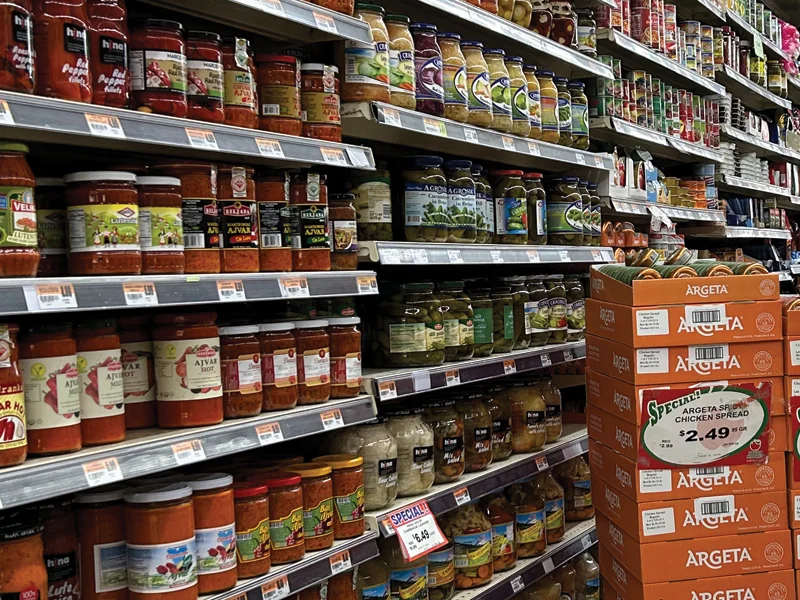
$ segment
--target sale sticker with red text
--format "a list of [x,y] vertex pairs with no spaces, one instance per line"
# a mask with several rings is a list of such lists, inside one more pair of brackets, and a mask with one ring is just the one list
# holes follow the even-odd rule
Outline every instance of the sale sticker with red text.
[[406,561],[410,562],[447,544],[447,540],[442,533],[425,499],[404,507],[393,512],[388,515],[389,525],[397,534],[403,556]]

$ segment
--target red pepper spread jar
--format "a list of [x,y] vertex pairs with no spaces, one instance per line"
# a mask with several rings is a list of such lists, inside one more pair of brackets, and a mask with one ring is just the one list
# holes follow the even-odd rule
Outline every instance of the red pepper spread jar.
[[19,348],[17,343],[18,325],[8,323],[0,325],[0,420],[2,424],[0,431],[0,467],[20,464],[25,460],[27,453],[26,418],[24,406],[23,381],[20,371],[18,361]]
[[266,323],[259,325],[258,338],[260,345],[262,368],[263,398],[264,402],[263,407],[265,411],[290,409],[296,406],[298,398],[297,345],[292,332],[294,328],[294,323]]
[[37,244],[37,217],[33,191],[35,184],[34,176],[24,155],[28,152],[28,145],[12,142],[2,142],[0,146],[0,191],[6,200],[0,208],[0,226],[5,233],[0,240],[0,277],[30,277],[36,274],[40,258],[40,253]]
[[130,72],[128,66],[128,52],[127,13],[123,0],[88,0],[87,7],[90,28],[91,48],[91,70],[93,78],[93,104],[124,108],[130,107]]
[[326,330],[329,321],[323,320],[296,321],[294,334],[296,340],[298,355],[298,405],[317,404],[327,402],[331,393],[330,344],[329,336]]
[[24,93],[33,93],[36,79],[35,72],[34,55],[32,7],[32,0],[17,0],[13,2],[4,2],[0,7],[0,29],[3,33],[0,47],[5,48],[5,59],[0,67],[0,89]]
[[340,89],[337,67],[318,63],[304,63],[301,68],[302,75],[301,84],[301,100],[303,119],[303,136],[327,141],[338,142],[342,141],[340,105]]
[[328,271],[331,267],[328,215],[328,197],[325,176],[319,173],[293,173],[290,188],[290,207],[293,271]]
[[258,232],[258,216],[256,200],[256,187],[253,178],[254,169],[237,166],[225,166],[219,168],[219,177],[218,206],[222,255],[221,270],[225,273],[258,272],[260,266]]
[[189,31],[187,35],[187,80],[188,114],[189,118],[209,122],[221,123],[225,121],[224,104],[224,87],[221,42],[220,36],[215,33],[203,31]]
[[258,128],[259,120],[257,107],[258,103],[255,74],[256,70],[252,52],[248,40],[243,38],[227,38],[223,40],[222,53],[224,80],[225,124],[253,129]]
[[157,426],[156,409],[155,378],[152,335],[150,325],[150,318],[146,316],[135,316],[133,317],[122,317],[117,320],[121,344],[121,360],[123,372],[123,383],[126,425],[126,429],[139,429]]
[[271,171],[258,174],[256,181],[256,197],[258,205],[259,225],[259,242],[260,272],[288,271],[292,271],[292,260],[291,213],[289,209],[289,174],[284,171]]
[[297,59],[293,56],[260,54],[256,56],[258,73],[260,112],[260,129],[272,132],[298,136],[302,135],[303,126],[301,116],[300,83],[300,76]]
[[219,329],[223,376],[223,401],[225,418],[233,418],[254,416],[260,414],[262,407],[262,379],[260,347],[257,337],[258,326],[225,326]]
[[174,21],[149,19],[135,24],[131,36],[129,58],[130,62],[133,105],[139,110],[185,118],[188,112],[187,93],[187,63],[182,24]]

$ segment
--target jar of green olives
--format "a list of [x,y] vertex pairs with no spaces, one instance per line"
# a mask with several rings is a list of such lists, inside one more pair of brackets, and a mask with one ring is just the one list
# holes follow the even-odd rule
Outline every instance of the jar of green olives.
[[555,77],[553,78],[558,94],[558,101],[557,99],[559,128],[560,135],[557,143],[563,146],[570,147],[572,144],[572,112],[571,97],[568,85],[568,79],[563,77]]
[[553,344],[558,344],[563,343],[567,340],[568,334],[567,320],[566,316],[567,306],[566,289],[564,285],[564,275],[547,275],[545,278],[545,286],[547,291],[550,314],[549,315],[549,334],[548,343]]
[[568,330],[568,334],[567,341],[579,341],[585,339],[586,319],[585,301],[583,287],[580,282],[578,275],[565,275],[564,282],[567,303],[566,310],[566,315]]
[[552,179],[547,199],[547,221],[548,243],[555,245],[582,245],[583,239],[583,200],[578,187],[579,177],[561,177]]
[[442,169],[443,159],[436,156],[412,156],[407,159],[403,172],[404,181],[401,192],[401,202],[404,219],[404,235],[406,241],[427,242],[446,242],[448,238],[448,209],[447,180]]
[[491,243],[494,231],[494,218],[492,196],[492,189],[485,175],[486,169],[480,165],[473,163],[471,172],[473,180],[475,184],[476,206],[476,224],[477,232],[476,243]]
[[530,347],[537,347],[544,346],[548,343],[549,335],[549,325],[550,305],[544,275],[535,275],[526,277],[526,282],[530,299],[525,304],[525,323],[526,331],[531,335]]
[[547,243],[547,234],[546,193],[542,183],[543,175],[540,173],[525,173],[523,178],[527,193],[528,241],[530,245],[543,245]]
[[525,276],[513,276],[498,278],[499,285],[508,285],[513,298],[514,318],[514,350],[519,350],[528,348],[530,341],[530,334],[526,332],[525,321],[525,304],[529,299],[529,294],[527,289]]
[[514,301],[510,286],[505,284],[495,283],[492,288],[493,334],[493,348],[495,353],[511,352],[514,348],[515,343],[514,328]]
[[464,281],[445,281],[437,284],[434,296],[440,303],[440,311],[442,315],[445,335],[445,361],[467,360],[472,358],[474,353],[474,315],[470,298],[464,291]]
[[520,170],[492,170],[491,175],[493,182],[494,234],[494,243],[501,244],[528,244],[527,209],[527,192],[522,177],[524,173]]
[[493,325],[493,302],[491,296],[491,290],[488,286],[482,287],[486,282],[478,282],[476,286],[471,285],[468,289],[468,293],[471,299],[473,314],[474,357],[487,357],[492,354],[494,347],[493,342],[494,338]]

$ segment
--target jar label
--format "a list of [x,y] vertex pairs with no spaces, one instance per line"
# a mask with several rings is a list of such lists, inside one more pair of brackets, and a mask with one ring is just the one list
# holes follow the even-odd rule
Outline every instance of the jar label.
[[272,550],[276,550],[296,546],[303,542],[304,538],[303,533],[303,512],[302,507],[297,507],[284,517],[276,520],[270,520],[269,529],[269,533],[270,543]]
[[99,51],[100,69],[97,73],[93,66],[93,75],[97,79],[94,88],[96,92],[101,92],[107,95],[121,95],[123,99],[128,94],[127,83],[129,76],[127,67],[128,61],[128,46],[125,40],[118,37],[100,36],[99,43]]
[[144,252],[184,252],[184,238],[182,214],[182,207],[141,207],[139,211],[139,225],[141,249]]
[[428,600],[428,591],[427,587],[428,571],[428,564],[421,566],[407,569],[393,570],[390,571],[390,591],[392,600]]
[[220,247],[219,222],[218,208],[216,199],[208,198],[184,198],[182,202],[182,213],[185,249],[212,249],[216,250]]
[[503,334],[505,340],[515,340],[514,327],[514,317],[513,306],[504,305],[502,306],[503,312]]
[[546,236],[548,232],[547,224],[546,201],[544,198],[535,200],[534,213],[534,223],[529,223],[530,235]]
[[530,109],[527,83],[515,89],[512,96],[512,120],[518,122],[530,122]]
[[124,252],[140,251],[139,228],[139,207],[135,204],[98,204],[94,205],[67,206],[69,232],[69,249],[71,253],[90,252]]
[[492,535],[491,530],[488,531],[465,535],[455,535],[454,540],[455,544],[454,549],[454,562],[456,568],[468,568],[477,567],[491,562],[492,558]]
[[539,542],[545,538],[545,510],[540,510],[531,512],[518,512],[516,515],[516,540],[517,544],[523,544]]
[[275,350],[273,354],[262,354],[262,382],[265,386],[269,386],[273,385],[278,388],[287,387],[297,385],[297,371],[296,348],[286,349]]
[[377,464],[378,470],[378,483],[383,485],[392,486],[396,486],[397,482],[397,472],[398,458],[392,458],[390,459],[379,459]]
[[301,108],[300,91],[298,85],[283,85],[276,84],[272,85],[261,85],[259,89],[260,108],[261,106],[260,116],[265,117],[280,117],[299,120],[301,119]]
[[524,302],[524,315],[525,321],[524,325],[526,334],[531,334],[535,332],[547,331],[549,327],[548,321],[549,315],[549,303],[544,302],[546,310],[541,310],[542,301]]
[[390,594],[390,585],[388,581],[387,582],[372,586],[362,588],[361,595],[362,600],[389,600]]
[[442,61],[440,56],[429,58],[415,56],[416,80],[416,95],[417,101],[422,100],[433,100],[444,101],[443,73]]
[[316,125],[341,126],[340,98],[339,94],[334,93],[316,92],[301,92],[301,101],[303,121],[309,124]]
[[237,358],[231,359],[226,359],[222,361],[223,376],[223,392],[228,393],[235,392],[243,395],[262,392],[262,372],[259,354],[250,354],[248,355],[241,355]]
[[593,203],[592,210],[591,222],[592,226],[592,232],[593,236],[601,236],[601,227],[602,221],[601,206],[598,201],[597,203]]
[[501,420],[494,420],[492,428],[492,442],[493,446],[507,445],[511,443],[511,427],[509,419],[503,419]]
[[542,94],[540,97],[541,99],[541,124],[543,132],[559,132],[558,105],[558,101],[556,97]]
[[355,195],[354,205],[357,212],[357,222],[360,224],[377,223],[392,223],[391,196],[391,191],[390,187],[387,183],[380,181],[374,181],[372,182],[365,182],[349,191]]
[[444,319],[443,324],[445,335],[445,347],[456,347],[460,346],[459,323],[458,319]]
[[597,49],[596,27],[592,26],[578,25],[578,34],[577,39],[579,52],[586,53],[594,53]]
[[492,81],[491,87],[492,110],[494,115],[511,115],[511,97],[510,82],[508,77],[501,77]]
[[566,308],[566,298],[550,298],[549,303],[550,307],[549,326],[550,331],[559,331],[567,329]]
[[6,450],[26,446],[27,442],[26,436],[24,395],[21,387],[5,388],[5,390],[12,393],[0,394],[0,450]]
[[270,523],[268,519],[264,519],[251,529],[236,530],[236,550],[237,562],[251,562],[264,559],[270,557],[271,552],[270,545]]
[[493,343],[493,312],[491,308],[475,308],[473,321],[474,323],[474,344],[488,344]]
[[545,433],[546,427],[546,415],[545,411],[526,411],[526,423],[527,429],[530,434],[538,434]]
[[420,471],[420,474],[432,473],[434,464],[434,459],[433,446],[416,446],[412,448],[412,468]]
[[572,104],[572,118],[571,120],[572,136],[582,136],[589,137],[588,105],[584,104]]
[[126,404],[131,404],[155,401],[155,375],[153,359],[153,342],[136,342],[134,343],[122,343],[121,348],[121,357],[124,400]]
[[462,66],[443,64],[443,91],[445,104],[455,106],[468,107],[469,96],[466,67]]
[[357,223],[353,220],[333,220],[331,223],[331,239],[333,244],[332,253],[349,253],[347,254],[357,253],[358,249],[357,228]]
[[583,230],[583,209],[581,200],[561,202],[550,199],[547,204],[547,229],[550,234],[582,234]]
[[389,50],[389,60],[390,92],[393,94],[403,94],[414,95],[416,87],[416,73],[413,50]]
[[309,387],[322,385],[330,383],[330,358],[329,347],[309,350],[303,352],[302,359],[299,363],[299,375],[298,379],[299,383]]
[[199,99],[222,100],[224,96],[223,85],[223,69],[221,63],[212,61],[198,60],[187,60],[187,95]]
[[476,196],[472,187],[468,188],[452,186],[448,186],[447,190],[448,208],[448,214],[451,226],[456,229],[464,229],[470,231],[474,230],[477,224],[476,213]]
[[433,552],[428,555],[428,587],[437,587],[445,585],[454,581],[455,574],[454,567],[454,550],[452,546],[440,551]]
[[469,111],[477,113],[488,112],[492,112],[492,95],[488,72],[484,71],[480,73],[468,73],[467,79],[469,90]]
[[257,208],[254,200],[235,199],[219,199],[217,203],[220,217],[221,247],[225,249],[258,249],[258,237]]
[[388,88],[390,79],[389,74],[389,51],[387,42],[364,43],[351,40],[345,40],[345,83],[350,84],[360,84],[377,85]]
[[35,74],[33,54],[33,27],[31,15],[27,11],[19,10],[11,10],[11,38],[7,41],[6,58],[15,70],[23,72],[22,80],[29,79],[32,83],[35,79]]
[[333,534],[333,498],[326,498],[314,507],[303,512],[303,522],[304,534],[306,538],[320,537]]
[[130,50],[129,55],[129,60],[131,75],[131,85],[133,91],[158,90],[184,94],[187,90],[187,62],[186,57],[183,53],[151,50]]
[[572,115],[571,102],[569,98],[564,98],[560,94],[557,101],[558,109],[558,124],[560,133],[571,132],[572,124]]
[[350,388],[359,389],[361,385],[362,375],[361,362],[361,352],[356,353],[350,353],[341,357],[333,357],[331,360],[331,379],[333,386],[342,386]]
[[446,227],[448,219],[448,204],[447,187],[442,185],[406,182],[404,195],[405,213],[405,226],[410,227]]
[[586,321],[585,300],[581,299],[567,304],[566,315],[568,329],[570,333],[577,334],[585,331],[586,325]]
[[405,324],[389,324],[390,353],[400,353],[423,352],[435,350],[442,350],[445,346],[445,331],[442,323],[409,323]]
[[291,244],[293,250],[330,248],[330,243],[328,235],[327,207],[316,205],[291,205],[289,209],[291,216]]
[[38,247],[37,232],[37,213],[34,201],[33,189],[29,187],[0,186],[0,248],[28,247],[33,248]]
[[557,405],[553,404],[548,404],[546,408],[546,423],[547,427],[562,427],[561,408],[560,404]]
[[77,365],[81,380],[80,393],[81,418],[85,420],[115,416],[124,415],[124,394],[123,371],[121,361],[121,351],[118,349],[82,352],[77,353]]
[[256,106],[255,82],[252,74],[250,72],[227,69],[224,72],[224,94],[225,106],[244,107],[255,110]]
[[198,564],[198,574],[204,574],[222,572],[236,568],[236,543],[235,524],[231,523],[230,525],[208,529],[195,530],[195,537],[198,554],[197,560]]
[[464,462],[463,453],[463,437],[459,436],[460,437],[445,437],[442,439],[443,461],[445,465],[459,464]]
[[78,555],[76,551],[62,553],[44,554],[44,561],[47,572],[48,586],[48,600],[73,600],[79,597]]
[[561,497],[556,499],[546,501],[545,506],[545,510],[546,516],[545,521],[547,530],[554,530],[563,527],[564,523],[564,498]]
[[478,231],[490,231],[493,233],[493,225],[491,231],[489,228],[487,217],[488,205],[487,200],[484,194],[476,194],[475,210],[476,218],[476,227]]
[[45,255],[63,255],[67,253],[67,210],[38,209],[36,212],[37,233],[40,254]]
[[527,204],[526,199],[508,197],[494,199],[496,232],[499,235],[525,235],[528,233],[527,224]]
[[585,237],[584,244],[588,241],[588,239],[591,235],[591,204],[588,202],[583,202],[582,221],[583,229],[583,233]]
[[77,355],[29,359],[19,359],[19,366],[23,384],[27,424],[28,430],[39,430],[70,426],[80,423],[80,377],[77,367]]
[[89,55],[87,30],[72,23],[64,23],[63,30],[64,49],[66,60],[62,65],[55,65],[54,71],[63,74],[68,74],[67,81],[71,84],[75,84],[91,89],[91,83],[89,75],[89,66],[88,55]]
[[492,557],[499,557],[514,554],[515,550],[514,545],[514,521],[492,526]]
[[492,451],[492,444],[491,428],[485,427],[474,428],[474,451],[478,454],[484,453]]
[[97,544],[93,546],[95,585],[95,593],[109,592],[127,588],[128,577],[127,570],[127,550],[125,541],[120,541],[104,544]]
[[135,593],[164,593],[187,589],[196,585],[197,579],[196,543],[194,537],[181,541],[155,545],[145,545],[127,544],[128,582],[128,589]]
[[361,521],[364,517],[364,486],[360,485],[358,488],[349,494],[341,496],[335,496],[334,501],[336,512],[340,521],[344,523]]
[[205,338],[206,339],[158,341],[153,342],[156,379],[156,395],[158,401],[181,401],[202,400],[220,397],[222,390],[220,356],[220,338]]
[[541,98],[539,89],[531,90],[530,87],[528,93],[529,111],[530,119],[532,128],[538,129],[542,128],[542,115]]
[[585,508],[593,506],[591,487],[591,481],[588,477],[584,479],[579,479],[574,481],[574,491],[573,504],[575,508]]
[[261,249],[280,248],[287,248],[291,247],[291,212],[286,202],[258,202],[260,245]]

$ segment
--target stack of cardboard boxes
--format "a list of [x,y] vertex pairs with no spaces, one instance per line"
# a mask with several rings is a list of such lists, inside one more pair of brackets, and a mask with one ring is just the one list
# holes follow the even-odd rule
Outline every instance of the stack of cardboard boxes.
[[[642,281],[626,285],[595,270],[592,274],[592,299],[587,301],[587,425],[602,574],[607,592],[625,600],[695,600],[699,598],[733,598],[755,600],[792,600],[796,599],[787,499],[787,480],[783,453],[787,445],[783,374],[782,311],[775,275]],[[724,415],[695,399],[736,397],[735,388],[751,390],[765,402],[719,404],[727,411]],[[660,449],[653,452],[652,426],[656,406],[671,414],[670,430],[655,439]],[[727,443],[740,445],[749,464],[741,464],[718,450]],[[740,433],[743,422],[748,424],[746,441],[730,442]],[[721,460],[705,464],[697,458],[707,454]],[[649,392],[645,390],[689,389],[693,392]],[[661,397],[673,394],[678,400],[661,405]],[[767,439],[771,439],[767,463],[763,465]],[[763,432],[772,423],[778,431]]]
[[792,298],[784,303],[783,331],[784,335],[784,359],[785,363],[784,390],[787,406],[787,429],[786,460],[789,524],[792,531],[794,555],[794,564],[797,588],[800,594],[800,463],[794,450],[800,425],[799,417],[800,405],[800,310],[790,310]]

